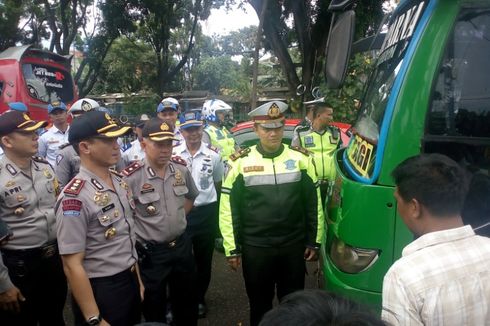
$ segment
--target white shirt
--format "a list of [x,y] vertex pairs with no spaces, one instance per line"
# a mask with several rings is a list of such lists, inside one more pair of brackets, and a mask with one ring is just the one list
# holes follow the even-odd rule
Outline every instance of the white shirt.
[[404,248],[402,256],[389,270],[384,279],[383,286],[383,302],[382,319],[389,325],[402,325],[406,326],[415,325],[490,325],[490,238],[476,236],[470,225],[457,228],[428,233],[415,240]]
[[54,125],[39,137],[39,146],[38,150],[39,156],[44,157],[53,167],[56,166],[56,159],[60,146],[68,142],[68,136],[69,128],[64,132],[61,131]]
[[141,142],[137,139],[131,142],[131,147],[122,153],[122,158],[126,167],[135,161],[139,160],[143,160],[145,157],[145,153],[141,146]]
[[214,184],[221,181],[223,176],[223,163],[219,154],[208,146],[206,143],[201,142],[201,146],[197,152],[192,156],[188,150],[185,143],[179,146],[174,148],[174,154],[180,156],[187,162],[187,166],[191,172],[194,181],[199,191],[199,195],[194,202],[194,206],[200,206],[212,203],[217,201],[217,193]]

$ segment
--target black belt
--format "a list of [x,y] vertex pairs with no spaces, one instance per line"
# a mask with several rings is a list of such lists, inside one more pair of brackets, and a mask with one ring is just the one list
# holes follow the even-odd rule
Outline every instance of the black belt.
[[23,259],[38,257],[44,258],[48,258],[52,257],[58,253],[58,248],[56,239],[47,243],[40,247],[25,249],[8,249],[2,248],[1,253],[7,256],[12,257]]
[[173,248],[182,240],[183,236],[183,233],[173,240],[164,242],[158,242],[150,241],[146,242],[142,241],[137,241],[138,244],[147,250],[150,251],[155,248],[156,249],[169,248]]

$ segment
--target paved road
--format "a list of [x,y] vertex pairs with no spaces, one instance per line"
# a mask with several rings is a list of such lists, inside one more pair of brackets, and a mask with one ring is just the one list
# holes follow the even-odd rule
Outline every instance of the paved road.
[[[206,298],[209,310],[207,317],[199,320],[198,326],[249,326],[249,313],[248,302],[246,294],[241,270],[235,272],[230,269],[223,254],[215,250],[213,262],[213,269],[211,283]],[[306,277],[305,288],[317,288],[317,262],[307,264],[308,275]],[[65,310],[65,319],[68,326],[73,325],[73,320],[71,312],[71,302],[68,298]]]

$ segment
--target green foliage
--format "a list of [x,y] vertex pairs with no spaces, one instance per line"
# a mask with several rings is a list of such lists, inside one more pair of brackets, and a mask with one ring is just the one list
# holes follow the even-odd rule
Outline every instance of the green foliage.
[[374,66],[374,61],[367,53],[355,55],[350,61],[349,68],[343,87],[339,90],[327,90],[325,84],[321,85],[320,87],[323,93],[326,94],[326,101],[331,104],[334,109],[334,120],[337,121],[349,123],[353,123],[357,117],[358,108],[358,104],[361,99],[366,81]]
[[230,56],[219,56],[215,57],[207,57],[202,60],[193,73],[196,87],[198,89],[206,89],[216,94],[220,94],[220,91],[225,88],[230,89],[240,88],[239,82],[241,77],[239,64],[233,61]]
[[160,99],[158,95],[155,94],[147,97],[129,97],[125,99],[124,110],[124,114],[131,116],[136,116],[144,113],[148,114],[155,115],[157,103],[159,103]]

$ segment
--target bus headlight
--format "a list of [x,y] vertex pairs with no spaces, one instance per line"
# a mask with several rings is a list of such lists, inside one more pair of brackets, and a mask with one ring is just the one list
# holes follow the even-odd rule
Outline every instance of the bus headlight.
[[379,256],[379,250],[353,247],[348,245],[341,240],[335,237],[332,243],[330,251],[330,257],[332,261],[338,269],[344,272],[353,274],[362,272],[366,270],[375,263]]

